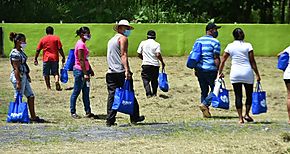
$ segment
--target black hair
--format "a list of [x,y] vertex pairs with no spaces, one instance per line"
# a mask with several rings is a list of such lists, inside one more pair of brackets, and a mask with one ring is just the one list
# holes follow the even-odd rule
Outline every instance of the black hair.
[[240,28],[236,28],[234,29],[232,34],[233,34],[235,40],[244,40],[245,35],[242,29]]
[[79,28],[81,29],[76,30],[76,36],[80,36],[80,35],[88,32],[89,31],[91,30],[89,28],[84,26],[84,27]]
[[17,41],[22,40],[20,39],[25,38],[25,35],[21,33],[10,32],[10,33],[9,37],[10,41],[14,42],[14,43],[15,48],[16,46]]
[[46,28],[46,34],[53,34],[54,32],[54,31],[53,27],[49,26]]
[[147,38],[150,39],[156,39],[156,32],[153,30],[149,30],[147,33]]

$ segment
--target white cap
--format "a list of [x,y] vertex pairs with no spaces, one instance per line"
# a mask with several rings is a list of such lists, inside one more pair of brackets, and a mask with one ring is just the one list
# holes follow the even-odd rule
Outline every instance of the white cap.
[[126,20],[121,20],[114,26],[113,30],[114,29],[116,32],[118,28],[118,26],[126,26],[130,28],[130,30],[131,30],[135,29],[131,26],[130,27],[130,23]]

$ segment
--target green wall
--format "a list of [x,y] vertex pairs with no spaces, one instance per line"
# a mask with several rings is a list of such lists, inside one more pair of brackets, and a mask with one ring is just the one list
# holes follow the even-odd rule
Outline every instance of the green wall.
[[[87,44],[92,56],[102,56],[106,55],[107,41],[116,33],[112,30],[113,24],[12,24],[6,23],[8,24],[0,24],[4,32],[4,52],[7,57],[14,44],[9,39],[9,32],[21,32],[25,34],[27,38],[27,43],[28,45],[25,51],[29,56],[33,56],[39,39],[45,35],[45,28],[50,25],[54,27],[56,35],[59,35],[63,44],[63,48],[66,53],[68,52],[70,48],[74,48],[74,44],[79,39],[75,35],[75,31],[82,26],[88,26],[91,30],[92,38]],[[155,30],[157,33],[157,40],[161,45],[161,49],[164,56],[180,56],[187,55],[190,51],[195,40],[199,37],[205,34],[205,24],[133,24],[135,29],[129,38],[129,55],[133,56],[136,55],[136,51],[140,42],[146,38],[146,32],[151,29]],[[290,45],[290,25],[282,24],[218,24],[223,27],[219,30],[219,35],[218,39],[220,40],[223,50],[227,44],[233,41],[232,32],[234,28],[241,27],[245,32],[246,36],[245,40],[253,44],[255,55],[264,56],[273,56],[285,48]]]

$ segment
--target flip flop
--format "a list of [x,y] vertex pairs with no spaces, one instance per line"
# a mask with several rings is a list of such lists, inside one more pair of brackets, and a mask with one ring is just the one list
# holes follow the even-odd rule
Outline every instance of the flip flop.
[[57,92],[58,91],[62,91],[62,89],[59,83],[60,82],[56,82],[55,84]]
[[248,122],[253,122],[254,120],[250,117],[244,117],[244,119]]

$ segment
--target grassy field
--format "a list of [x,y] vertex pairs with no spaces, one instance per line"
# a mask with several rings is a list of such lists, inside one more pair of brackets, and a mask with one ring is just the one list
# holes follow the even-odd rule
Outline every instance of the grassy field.
[[[165,57],[166,69],[169,78],[170,90],[167,94],[158,90],[159,97],[147,99],[145,93],[140,75],[141,61],[136,58],[129,58],[130,64],[134,74],[134,83],[136,96],[139,102],[141,114],[146,115],[146,120],[138,125],[130,125],[128,116],[121,113],[117,115],[118,126],[109,128],[105,126],[105,121],[107,94],[105,79],[107,68],[105,57],[91,57],[90,60],[96,75],[91,82],[91,106],[94,113],[100,115],[102,119],[96,120],[83,118],[77,120],[70,118],[69,107],[69,99],[72,91],[47,91],[44,84],[41,66],[34,66],[31,57],[28,62],[31,69],[32,87],[36,96],[36,110],[39,116],[46,119],[50,123],[38,124],[9,124],[5,123],[8,103],[13,100],[13,92],[9,77],[11,67],[8,59],[0,59],[0,104],[0,153],[100,153],[290,153],[290,127],[287,123],[286,98],[286,90],[282,78],[282,72],[276,69],[276,57],[256,57],[257,63],[262,79],[261,83],[267,94],[268,113],[254,116],[255,123],[238,124],[238,119],[234,104],[234,97],[232,87],[229,81],[229,71],[230,61],[226,65],[225,71],[227,87],[230,91],[231,106],[229,110],[211,109],[213,117],[209,119],[204,119],[198,107],[199,103],[200,92],[197,80],[192,71],[185,67],[186,57]],[[77,112],[80,116],[84,114],[82,101],[80,96],[77,103]],[[73,79],[70,71],[70,81],[61,87],[65,88],[73,86]]]

